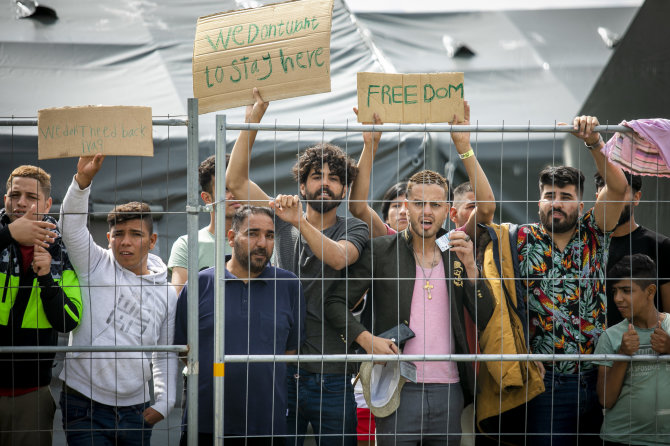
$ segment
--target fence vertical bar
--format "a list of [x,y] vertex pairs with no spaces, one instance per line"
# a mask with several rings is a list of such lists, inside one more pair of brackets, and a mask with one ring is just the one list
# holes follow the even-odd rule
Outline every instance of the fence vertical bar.
[[187,433],[188,445],[198,445],[198,395],[199,355],[199,325],[198,252],[199,206],[198,189],[199,143],[198,112],[198,98],[188,98],[187,165],[187,226],[188,248],[188,305],[187,334],[189,347],[187,364],[188,372],[188,383],[187,392],[188,406]]
[[216,115],[216,134],[215,151],[216,155],[215,172],[215,201],[216,205],[215,220],[216,246],[215,269],[216,273],[214,315],[215,336],[214,351],[214,364],[217,371],[214,375],[214,432],[216,445],[224,445],[224,380],[225,366],[224,362],[225,350],[225,260],[224,241],[226,240],[225,223],[226,197],[225,179],[226,167],[226,115]]

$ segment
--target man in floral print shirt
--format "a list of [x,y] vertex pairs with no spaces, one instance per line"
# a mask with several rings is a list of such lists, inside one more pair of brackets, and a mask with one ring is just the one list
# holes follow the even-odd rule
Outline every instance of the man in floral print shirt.
[[[583,195],[584,175],[577,169],[565,166],[544,168],[540,173],[539,223],[524,225],[519,229],[517,243],[521,273],[527,292],[530,346],[533,353],[548,354],[593,354],[599,335],[606,329],[606,297],[604,287],[604,260],[612,231],[617,224],[623,205],[627,183],[622,171],[607,160],[600,150],[604,144],[599,133],[592,131],[599,121],[595,117],[583,116],[574,119],[575,136],[583,140],[593,157],[598,171],[606,180],[607,185],[601,192],[594,207],[583,214]],[[592,439],[597,439],[602,417],[596,393],[597,367],[589,361],[558,361],[543,363],[546,373],[544,378],[545,392],[531,401],[528,408],[528,444],[575,444],[578,435],[593,435]],[[589,437],[581,437],[580,441],[587,441]]]

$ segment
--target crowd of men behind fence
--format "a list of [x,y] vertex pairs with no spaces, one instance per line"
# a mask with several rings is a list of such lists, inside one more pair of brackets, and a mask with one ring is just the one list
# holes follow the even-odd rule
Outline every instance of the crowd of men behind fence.
[[[108,247],[97,246],[87,228],[90,190],[105,156],[80,157],[57,221],[48,215],[52,203],[50,175],[37,166],[19,166],[8,177],[0,221],[0,329],[3,346],[56,346],[59,333],[70,333],[71,350],[64,359],[60,405],[67,444],[150,444],[152,428],[174,408],[180,369],[175,352],[82,351],[91,346],[142,347],[187,344],[187,299],[197,299],[199,311],[198,443],[213,444],[215,417],[223,417],[225,442],[244,444],[304,444],[309,425],[319,445],[460,444],[462,409],[474,401],[476,444],[570,445],[585,442],[612,444],[670,444],[670,400],[662,391],[670,387],[670,368],[666,362],[591,361],[588,354],[670,355],[670,240],[638,224],[634,215],[642,194],[640,178],[624,172],[601,152],[604,143],[595,116],[575,117],[572,134],[583,141],[595,164],[597,196],[593,208],[584,210],[584,174],[572,166],[548,166],[539,173],[539,223],[493,223],[497,200],[471,145],[469,132],[453,132],[450,137],[470,181],[454,187],[439,173],[423,169],[385,193],[381,217],[366,203],[381,132],[365,132],[361,157],[356,163],[339,147],[325,142],[303,150],[292,170],[300,194],[271,196],[249,178],[256,131],[242,130],[226,163],[225,234],[215,234],[215,213],[222,197],[215,197],[215,156],[203,160],[199,170],[202,201],[215,205],[209,224],[198,232],[198,296],[189,296],[187,237],[176,240],[167,264],[151,252],[157,240],[148,204],[133,202],[116,206],[108,215]],[[55,404],[49,389],[54,354],[22,352],[0,355],[0,445],[51,445]],[[365,353],[377,355],[532,354],[557,355],[554,361],[414,361],[409,368],[397,362],[262,362],[214,364],[215,280],[225,277],[225,353],[233,355],[328,355]],[[254,88],[255,103],[247,107],[246,122],[259,123],[269,105]],[[224,414],[214,412],[214,375],[224,376]],[[225,271],[214,270],[216,237],[225,238]],[[187,414],[190,402],[186,400],[180,444],[187,444]],[[337,215],[340,204],[348,202],[352,218]],[[470,107],[466,102],[464,119],[451,124],[470,124]],[[559,360],[562,354],[583,356],[577,360]]]

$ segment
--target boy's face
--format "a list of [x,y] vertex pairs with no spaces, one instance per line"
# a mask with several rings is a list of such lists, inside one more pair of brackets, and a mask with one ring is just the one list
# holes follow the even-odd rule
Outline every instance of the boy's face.
[[34,178],[17,176],[12,179],[11,186],[4,197],[4,204],[11,223],[21,217],[34,205],[35,219],[40,221],[45,213],[49,212],[52,201],[51,197],[45,197],[38,180]]
[[149,223],[140,218],[117,223],[110,230],[107,234],[109,245],[118,263],[123,267],[138,275],[147,274],[146,265],[149,251],[154,248],[157,238],[157,234],[152,234],[149,229]]
[[632,322],[635,316],[648,314],[651,305],[653,307],[653,297],[655,293],[655,285],[652,284],[644,289],[633,280],[622,280],[612,285],[612,290],[615,304],[622,316]]

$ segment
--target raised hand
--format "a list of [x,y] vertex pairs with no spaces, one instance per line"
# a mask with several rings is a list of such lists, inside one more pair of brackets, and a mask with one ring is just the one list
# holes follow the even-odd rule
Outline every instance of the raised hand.
[[[467,153],[470,149],[470,132],[451,132],[451,137],[454,144],[459,154]],[[464,101],[464,119],[460,122],[457,118],[455,114],[451,122],[452,125],[470,125],[470,107],[468,101]]]
[[101,154],[97,154],[93,156],[80,157],[77,166],[77,174],[75,175],[75,179],[82,190],[90,185],[94,177],[98,172],[102,166],[105,156]]
[[269,102],[265,102],[262,98],[257,87],[252,89],[255,103],[251,105],[247,105],[245,113],[245,123],[260,123],[263,116],[269,105]]
[[619,349],[619,353],[631,356],[635,354],[638,350],[640,345],[639,336],[635,330],[634,325],[629,323],[628,331],[623,334],[622,339],[621,345]]
[[55,240],[57,234],[50,230],[56,228],[55,224],[44,221],[38,221],[35,212],[36,206],[33,204],[29,210],[25,214],[7,226],[13,239],[20,244],[26,246],[35,245],[46,248]]
[[299,197],[296,195],[283,195],[279,194],[274,200],[269,201],[269,206],[274,209],[276,215],[280,218],[296,227],[299,226],[303,213],[303,211]]
[[[365,146],[371,146],[373,149],[373,156],[375,155],[381,138],[382,132],[363,132],[362,134]],[[384,125],[381,119],[377,113],[373,113],[374,123],[368,122],[362,124],[368,125],[372,124],[377,125]],[[358,115],[358,109],[353,106],[353,110],[356,115]]]
[[589,145],[596,144],[600,138],[600,134],[598,132],[594,132],[594,128],[600,124],[596,116],[580,116],[573,119],[573,129],[576,130],[572,134]]
[[41,276],[45,275],[50,274],[51,268],[51,264],[52,258],[48,251],[43,247],[35,244],[34,249],[34,255],[32,265],[33,270],[37,276]]

